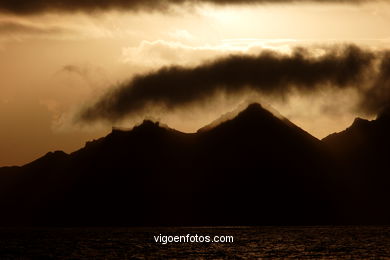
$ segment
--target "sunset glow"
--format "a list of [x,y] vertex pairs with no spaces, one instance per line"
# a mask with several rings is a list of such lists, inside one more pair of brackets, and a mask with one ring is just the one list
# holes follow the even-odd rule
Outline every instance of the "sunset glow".
[[354,109],[359,97],[352,90],[323,91],[310,95],[292,94],[280,99],[251,92],[236,96],[219,95],[183,106],[178,106],[166,111],[151,108],[143,114],[131,115],[116,122],[97,121],[87,123],[78,121],[77,117],[82,109],[92,104],[108,91],[138,75],[153,72],[165,66],[178,65],[186,67],[198,66],[206,62],[231,55],[256,55],[265,50],[290,55],[296,47],[304,47],[314,53],[321,54],[325,48],[345,44],[352,44],[371,51],[381,51],[389,48],[390,6],[387,1],[369,1],[365,3],[322,4],[308,1],[304,3],[271,3],[251,5],[223,5],[209,4],[175,6],[168,10],[133,10],[121,9],[86,12],[82,8],[78,11],[65,10],[34,12],[26,14],[21,12],[0,11],[0,165],[24,164],[42,155],[49,150],[73,151],[83,146],[85,142],[108,133],[113,125],[130,127],[146,118],[153,118],[181,131],[192,132],[242,104],[255,99],[272,107],[299,126],[319,138],[346,128],[357,115],[373,119],[376,115]]

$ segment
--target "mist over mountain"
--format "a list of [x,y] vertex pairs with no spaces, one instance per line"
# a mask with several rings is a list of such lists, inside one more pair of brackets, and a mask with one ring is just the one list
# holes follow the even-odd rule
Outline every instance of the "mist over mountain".
[[[84,148],[69,154],[58,151],[49,153],[35,161],[21,167],[0,168],[0,205],[2,209],[1,224],[8,225],[266,225],[381,223],[388,221],[389,210],[381,204],[389,200],[385,193],[370,193],[370,187],[374,188],[387,174],[375,168],[376,176],[362,193],[357,192],[365,183],[360,178],[371,178],[371,171],[354,163],[362,163],[364,154],[369,152],[371,157],[367,162],[386,167],[382,160],[386,155],[389,139],[387,134],[389,125],[388,117],[380,117],[372,122],[358,120],[344,132],[332,135],[320,141],[286,119],[278,117],[257,104],[252,104],[232,118],[190,134],[183,133],[148,120],[128,131],[115,129],[107,136],[87,143]],[[372,215],[355,213],[367,211],[369,205]],[[362,196],[367,203],[358,204]],[[369,204],[372,199],[379,203]],[[362,153],[351,153],[358,150]]]

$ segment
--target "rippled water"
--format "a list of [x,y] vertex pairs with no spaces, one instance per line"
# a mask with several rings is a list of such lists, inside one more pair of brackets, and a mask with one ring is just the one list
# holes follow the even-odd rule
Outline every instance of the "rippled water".
[[[164,259],[168,258],[173,259],[276,259],[296,258],[301,259],[390,259],[390,227],[364,227],[350,226],[348,227],[205,227],[183,228],[4,228],[0,229],[0,259]],[[160,234],[165,235],[227,235],[234,236],[234,243],[172,243],[164,245],[155,242],[153,237]]]

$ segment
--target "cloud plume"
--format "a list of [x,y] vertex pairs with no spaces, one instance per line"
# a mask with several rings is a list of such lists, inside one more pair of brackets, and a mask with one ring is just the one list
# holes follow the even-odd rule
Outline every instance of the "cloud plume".
[[37,36],[54,35],[58,35],[66,33],[72,33],[73,31],[67,28],[58,26],[46,26],[38,25],[31,23],[25,23],[16,21],[8,20],[0,21],[0,38],[6,36],[15,35],[20,36],[33,35]]
[[140,11],[144,10],[148,11],[159,10],[166,10],[175,5],[193,5],[200,4],[229,5],[246,5],[261,4],[284,3],[312,2],[317,3],[349,3],[353,4],[365,2],[370,2],[367,0],[102,0],[98,1],[82,0],[31,0],[27,1],[21,0],[0,0],[0,11],[8,13],[21,14],[32,14],[46,12],[68,12],[81,11],[86,12],[108,10],[119,10]]
[[287,97],[293,90],[301,94],[314,93],[325,88],[333,88],[338,89],[355,88],[358,92],[361,99],[360,109],[368,113],[376,113],[389,102],[390,86],[390,53],[368,51],[352,45],[324,49],[325,53],[321,55],[310,54],[309,50],[302,48],[295,49],[291,55],[268,51],[264,51],[256,56],[250,55],[234,55],[201,64],[195,67],[187,67],[177,66],[165,67],[151,73],[137,76],[130,80],[112,89],[92,105],[83,110],[80,117],[83,121],[105,120],[114,122],[142,112],[150,106],[161,106],[169,110],[182,107],[206,100],[220,93],[228,95],[238,95],[248,91],[254,91],[263,95],[275,97]]

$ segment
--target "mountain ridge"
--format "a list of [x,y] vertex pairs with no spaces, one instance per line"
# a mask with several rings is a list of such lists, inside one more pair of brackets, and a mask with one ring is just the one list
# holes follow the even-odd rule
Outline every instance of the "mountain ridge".
[[[59,152],[51,152],[29,164],[18,168],[0,170],[0,205],[7,213],[0,217],[0,223],[23,225],[198,225],[288,225],[374,223],[382,223],[390,213],[378,205],[374,209],[371,200],[386,202],[387,193],[372,193],[369,185],[360,195],[354,182],[350,182],[350,175],[357,171],[359,178],[371,178],[358,167],[354,167],[340,159],[333,149],[289,121],[276,116],[258,104],[251,104],[235,117],[207,130],[194,133],[184,133],[148,120],[130,130],[114,129],[106,136],[87,143],[84,147],[70,154]],[[367,200],[363,207],[382,214],[383,219],[367,214],[358,214],[361,207],[355,203],[363,198]],[[383,180],[380,174],[372,183],[373,187]]]

